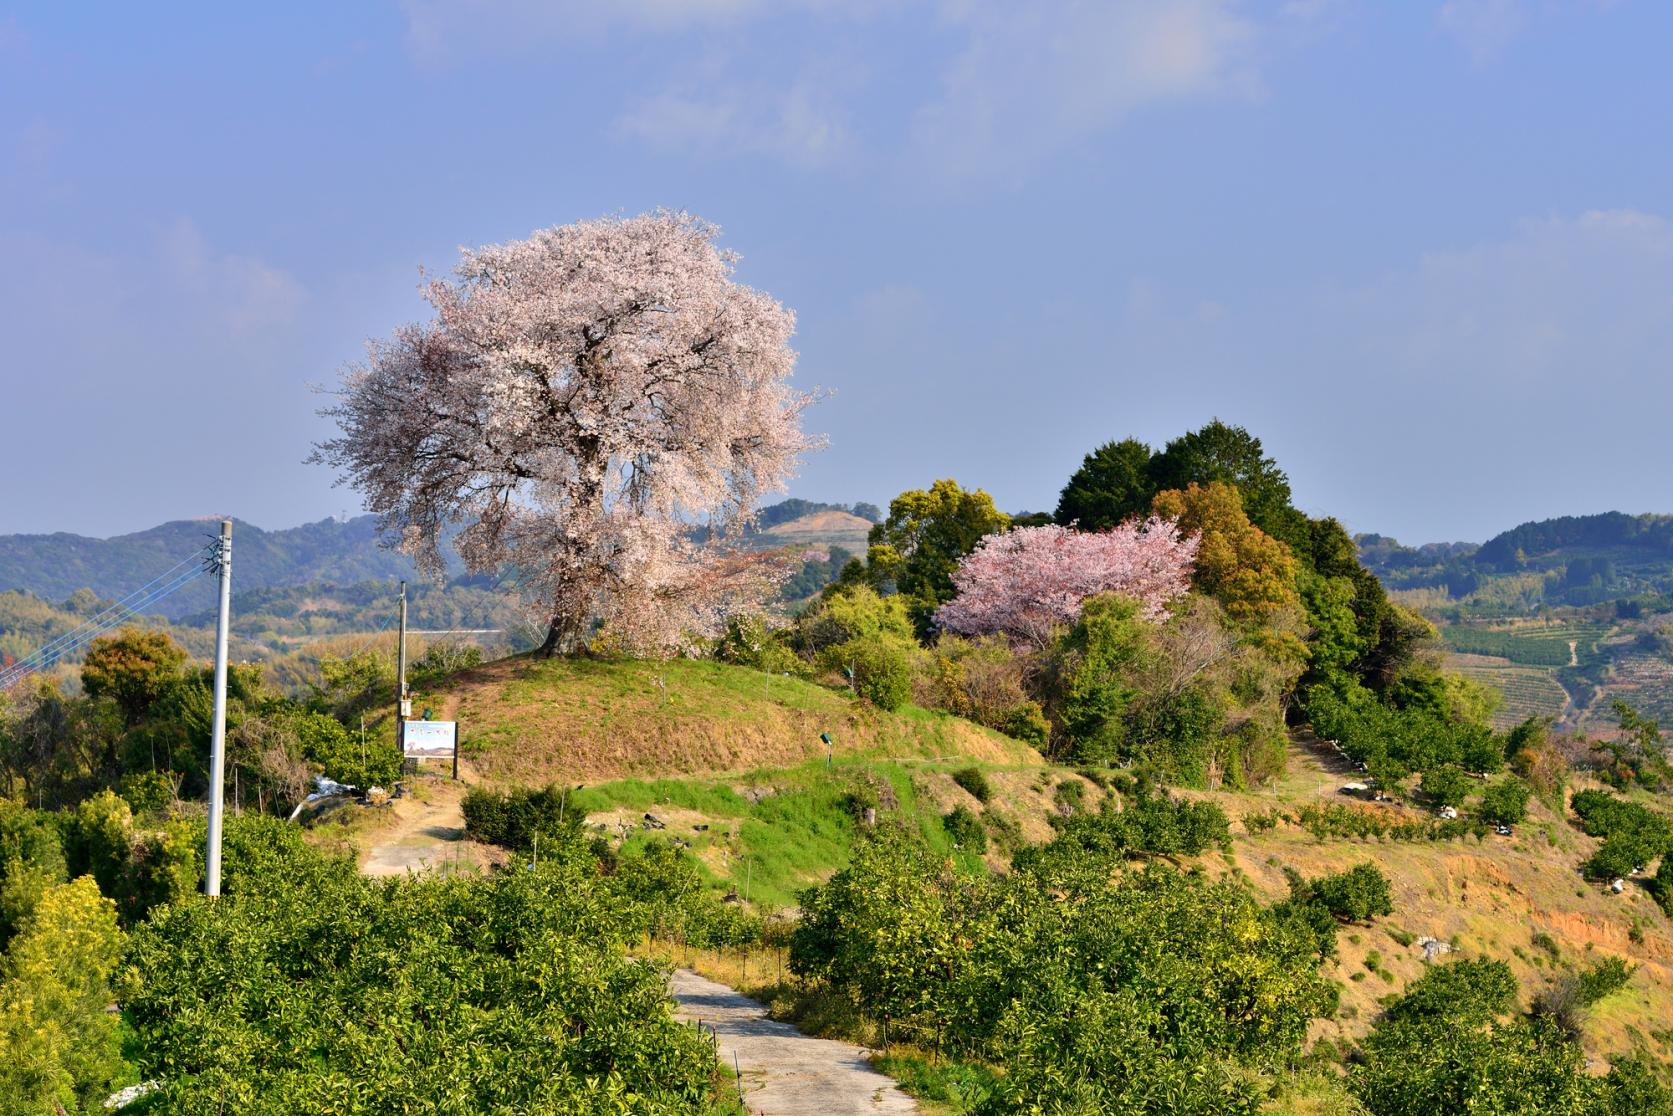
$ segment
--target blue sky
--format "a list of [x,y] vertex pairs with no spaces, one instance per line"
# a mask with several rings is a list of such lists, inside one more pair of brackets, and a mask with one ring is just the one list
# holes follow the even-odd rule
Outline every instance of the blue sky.
[[1673,112],[1673,6],[1646,0],[1007,2],[854,0],[643,0],[476,3],[168,5],[0,4],[0,423],[9,475],[0,531],[119,533],[171,518],[230,513],[273,528],[355,509],[354,497],[302,460],[324,429],[309,384],[329,383],[365,340],[423,313],[417,269],[447,270],[457,249],[599,214],[685,207],[723,226],[742,277],[798,311],[799,383],[835,393],[810,414],[830,447],[810,459],[791,491],[809,499],[877,501],[945,475],[986,488],[1009,510],[1048,508],[1085,451],[1129,434],[1158,444],[1215,416],[1250,427],[1290,473],[1299,506],[1410,541],[1483,538],[1526,519],[1611,509],[1673,511]]

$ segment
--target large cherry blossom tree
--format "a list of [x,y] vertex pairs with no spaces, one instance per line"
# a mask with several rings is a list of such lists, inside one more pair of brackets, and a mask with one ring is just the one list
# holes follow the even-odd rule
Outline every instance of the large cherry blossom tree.
[[[634,640],[663,644],[684,625],[696,624],[762,571],[723,551],[728,532],[748,520],[761,494],[781,488],[811,442],[799,422],[811,396],[792,390],[794,314],[774,299],[732,279],[734,256],[716,245],[719,229],[689,214],[661,211],[633,218],[606,218],[538,231],[525,240],[464,251],[454,279],[430,282],[424,291],[435,316],[369,345],[368,359],[346,370],[337,403],[323,412],[336,419],[342,435],[319,445],[314,459],[339,468],[391,535],[430,572],[441,570],[443,538],[457,528],[455,548],[473,572],[512,566],[549,627],[546,653],[581,647],[598,619]],[[711,527],[699,544],[690,529],[700,523]]]
[[1043,645],[1050,640],[1054,628],[1076,621],[1085,598],[1110,591],[1136,598],[1146,619],[1160,619],[1171,602],[1188,591],[1199,538],[1194,534],[1182,536],[1173,520],[1153,518],[1143,522],[1132,520],[1105,531],[1084,533],[1060,526],[1031,527],[988,536],[963,560],[952,578],[958,595],[935,612],[935,624],[943,630],[966,635],[1004,634]]

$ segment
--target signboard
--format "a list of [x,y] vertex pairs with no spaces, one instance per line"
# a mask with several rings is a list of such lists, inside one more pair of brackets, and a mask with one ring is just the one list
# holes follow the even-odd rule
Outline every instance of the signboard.
[[402,724],[403,755],[408,758],[451,758],[455,757],[457,738],[457,723],[452,721],[407,721]]

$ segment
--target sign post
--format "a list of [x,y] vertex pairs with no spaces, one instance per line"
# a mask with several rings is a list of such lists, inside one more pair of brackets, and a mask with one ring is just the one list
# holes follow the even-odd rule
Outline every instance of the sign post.
[[404,758],[417,760],[430,759],[451,759],[453,764],[453,776],[457,779],[457,723],[452,721],[421,721],[405,721],[402,726],[402,750]]

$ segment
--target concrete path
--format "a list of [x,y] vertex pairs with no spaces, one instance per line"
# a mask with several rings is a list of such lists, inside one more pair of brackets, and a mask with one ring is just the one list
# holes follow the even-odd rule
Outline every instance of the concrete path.
[[678,1018],[699,1021],[716,1029],[721,1060],[730,1067],[735,1057],[741,1069],[748,1111],[769,1116],[852,1116],[883,1114],[917,1114],[917,1107],[890,1078],[870,1068],[862,1047],[808,1036],[785,1024],[768,1019],[766,1007],[728,987],[686,970],[677,970],[671,978],[671,992],[679,1004]]

